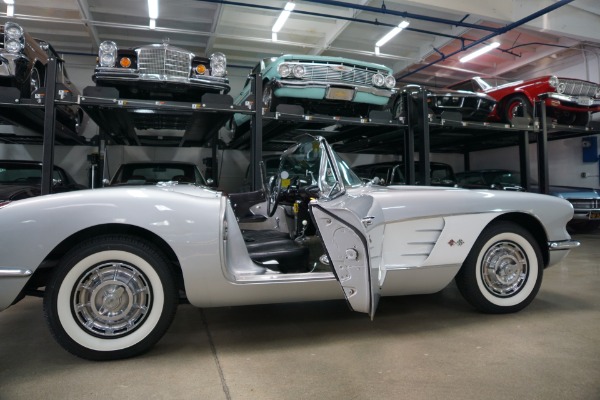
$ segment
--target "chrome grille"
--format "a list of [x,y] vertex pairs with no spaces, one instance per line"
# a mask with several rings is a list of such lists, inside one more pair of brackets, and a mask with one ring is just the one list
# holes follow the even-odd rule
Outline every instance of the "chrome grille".
[[560,82],[566,84],[564,94],[577,96],[581,96],[594,97],[596,91],[597,85],[592,83],[578,80],[571,80],[567,79],[563,80],[561,78]]
[[188,79],[190,73],[191,55],[189,52],[180,51],[167,48],[162,47],[152,47],[142,48],[138,50],[138,67],[141,74],[162,80],[181,80]]
[[306,63],[301,63],[305,68],[305,75],[304,79],[329,82],[372,86],[372,77],[379,71],[357,66],[340,66],[340,64],[328,64]]
[[600,199],[567,199],[568,201],[572,203],[574,209],[585,209],[587,210],[600,209]]

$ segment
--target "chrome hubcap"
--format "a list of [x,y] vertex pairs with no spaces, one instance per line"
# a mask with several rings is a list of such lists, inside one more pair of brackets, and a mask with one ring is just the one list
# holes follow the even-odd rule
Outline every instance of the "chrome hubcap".
[[118,262],[111,262],[99,265],[88,271],[81,277],[73,292],[73,311],[78,321],[83,328],[97,335],[114,337],[126,335],[140,326],[145,319],[149,311],[152,299],[150,286],[148,280],[142,273],[132,266]]
[[502,241],[495,244],[487,250],[483,258],[481,266],[481,273],[484,284],[488,291],[497,296],[502,297],[508,297],[513,295],[520,291],[526,282],[528,274],[528,262],[527,257],[523,249],[514,242]]

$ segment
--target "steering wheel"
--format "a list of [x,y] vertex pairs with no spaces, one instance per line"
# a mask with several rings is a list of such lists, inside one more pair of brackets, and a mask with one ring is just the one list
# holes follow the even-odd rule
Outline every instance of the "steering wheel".
[[279,173],[275,176],[272,176],[266,186],[267,208],[267,213],[268,217],[272,217],[275,213],[277,209],[279,201],[279,197],[281,192],[281,184],[282,179]]

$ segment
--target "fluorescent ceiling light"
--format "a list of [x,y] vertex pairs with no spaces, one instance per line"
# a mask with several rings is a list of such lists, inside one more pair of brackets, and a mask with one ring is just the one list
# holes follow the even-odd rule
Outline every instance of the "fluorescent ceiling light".
[[285,23],[294,7],[295,7],[295,3],[291,2],[289,2],[285,5],[284,9],[279,16],[272,28],[272,32],[276,32],[275,33],[279,32]]
[[376,47],[380,47],[382,46],[398,34],[405,28],[409,25],[409,21],[403,20],[398,26],[394,28],[378,41],[375,45]]
[[500,42],[494,42],[482,48],[461,58],[460,59],[459,61],[463,63],[471,60],[500,46]]
[[148,0],[148,6],[149,18],[154,20],[158,19],[158,0]]
[[7,17],[13,17],[14,15],[14,5],[12,4],[8,4],[7,7]]
[[276,32],[272,32],[272,41],[275,42],[278,40],[277,34]]
[[150,19],[149,24],[149,28],[153,30],[154,29],[156,28],[156,20],[154,19]]
[[14,1],[15,0],[4,0],[4,3],[8,5],[13,5],[15,4]]

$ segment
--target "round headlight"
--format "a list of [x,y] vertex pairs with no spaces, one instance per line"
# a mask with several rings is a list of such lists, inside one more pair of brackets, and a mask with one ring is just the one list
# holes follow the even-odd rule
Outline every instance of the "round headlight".
[[372,82],[375,86],[380,87],[384,85],[385,80],[382,74],[376,73],[378,74],[374,74],[372,78]]
[[211,75],[214,76],[222,77],[226,75],[226,56],[222,53],[217,52],[212,54],[210,58]]
[[105,67],[114,67],[116,62],[117,54],[117,46],[115,42],[111,41],[105,41],[100,44],[99,49],[99,60],[100,66]]
[[278,66],[278,72],[282,78],[288,77],[291,73],[292,71],[290,65],[288,64],[283,63]]
[[9,40],[5,42],[5,48],[8,52],[13,53],[18,53],[22,50],[22,45],[20,41],[18,40]]
[[598,87],[596,88],[594,97],[598,97],[596,98],[600,97],[600,86],[596,86]]
[[548,82],[551,87],[556,88],[558,86],[559,82],[558,78],[555,76],[551,76]]
[[558,84],[557,88],[557,92],[560,94],[564,93],[566,88],[566,84],[563,82],[562,82]]
[[23,29],[19,26],[15,24],[9,24],[11,25],[6,24],[8,25],[5,30],[5,36],[9,39],[20,39],[23,35]]
[[300,65],[295,65],[293,69],[293,74],[296,78],[300,78],[304,77],[305,73],[305,69],[304,66]]
[[389,75],[385,77],[385,86],[390,89],[394,88],[396,82],[395,78],[391,75]]

